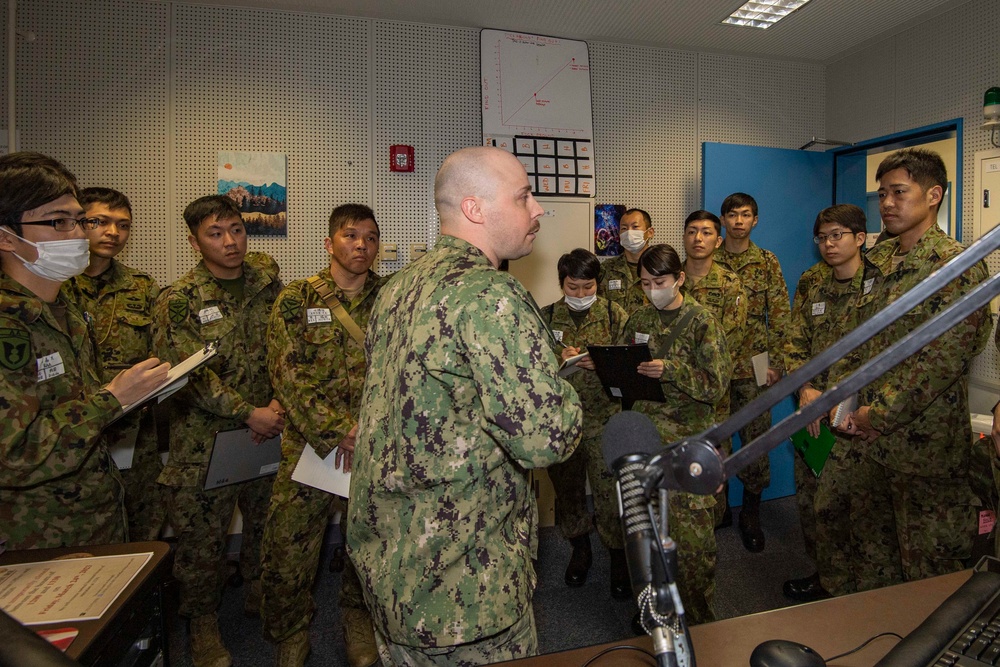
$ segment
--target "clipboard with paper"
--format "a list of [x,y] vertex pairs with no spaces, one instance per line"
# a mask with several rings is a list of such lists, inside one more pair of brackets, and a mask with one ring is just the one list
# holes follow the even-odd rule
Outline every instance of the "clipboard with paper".
[[588,345],[587,350],[594,362],[596,371],[608,395],[613,398],[621,398],[623,409],[629,410],[636,400],[648,400],[658,402],[665,402],[662,386],[659,379],[647,377],[639,374],[636,369],[640,363],[653,360],[648,345]]
[[121,417],[154,398],[161,402],[184,387],[187,383],[189,374],[216,355],[217,349],[216,342],[207,344],[201,349],[169,369],[166,380],[138,400],[130,404],[122,406]]

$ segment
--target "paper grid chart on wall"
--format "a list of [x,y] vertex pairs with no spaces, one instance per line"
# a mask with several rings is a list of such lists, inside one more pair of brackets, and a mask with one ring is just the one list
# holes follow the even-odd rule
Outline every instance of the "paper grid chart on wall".
[[594,197],[594,155],[589,56],[586,42],[497,30],[482,30],[481,35],[482,111],[484,144],[499,147],[514,153],[525,167],[536,195]]

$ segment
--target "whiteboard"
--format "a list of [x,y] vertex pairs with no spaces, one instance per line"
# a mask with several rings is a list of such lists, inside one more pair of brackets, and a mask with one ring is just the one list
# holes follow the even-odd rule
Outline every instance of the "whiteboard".
[[589,54],[586,42],[507,31],[484,29],[481,34],[482,112],[484,138],[527,136],[593,140]]

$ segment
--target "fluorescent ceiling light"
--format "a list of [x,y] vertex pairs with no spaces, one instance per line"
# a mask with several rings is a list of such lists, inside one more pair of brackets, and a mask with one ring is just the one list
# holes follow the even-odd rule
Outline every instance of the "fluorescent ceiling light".
[[777,22],[806,4],[810,0],[755,0],[744,4],[721,22],[727,24],[765,29]]

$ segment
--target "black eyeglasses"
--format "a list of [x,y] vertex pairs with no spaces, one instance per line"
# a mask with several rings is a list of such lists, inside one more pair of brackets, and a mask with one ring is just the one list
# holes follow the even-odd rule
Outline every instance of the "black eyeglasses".
[[98,227],[100,220],[96,218],[83,218],[79,219],[69,218],[59,218],[55,219],[34,221],[21,221],[19,225],[36,226],[50,226],[57,231],[62,232],[70,232],[78,225],[87,230],[92,230]]
[[817,235],[813,238],[814,244],[821,245],[828,239],[834,242],[839,242],[845,234],[857,234],[852,231],[836,231],[825,235],[821,234]]

